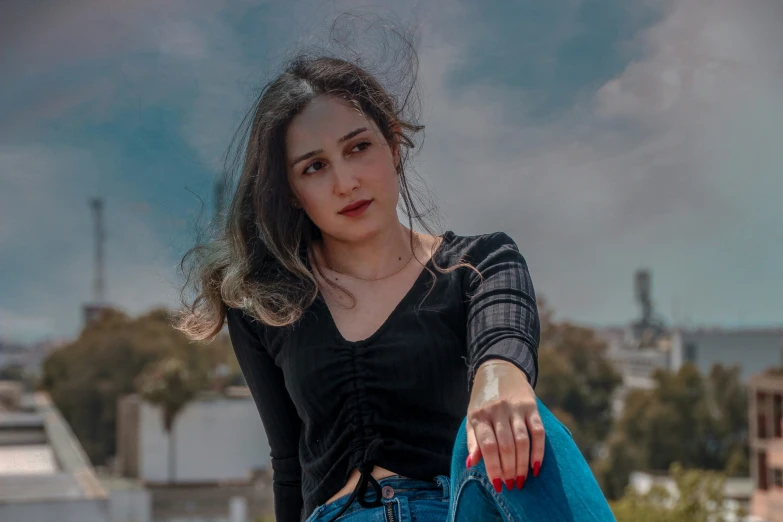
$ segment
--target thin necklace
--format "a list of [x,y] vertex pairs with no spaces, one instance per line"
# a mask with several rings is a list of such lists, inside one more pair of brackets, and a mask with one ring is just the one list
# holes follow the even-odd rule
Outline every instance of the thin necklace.
[[[414,257],[413,250],[410,256],[406,263],[404,264],[398,269],[390,274],[381,277],[373,278],[365,278],[361,277],[334,269],[329,262],[324,251],[321,251],[326,267],[331,271],[343,275],[364,281],[368,281],[369,282],[382,280],[387,279],[399,273],[410,264]],[[413,241],[418,245],[418,237]]]

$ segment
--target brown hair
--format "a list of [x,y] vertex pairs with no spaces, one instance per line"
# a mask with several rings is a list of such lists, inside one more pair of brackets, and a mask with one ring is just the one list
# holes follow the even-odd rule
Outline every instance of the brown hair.
[[[317,96],[332,95],[348,101],[376,124],[390,144],[397,143],[401,149],[398,171],[402,209],[408,221],[412,249],[414,241],[414,221],[433,236],[433,222],[437,215],[432,203],[418,187],[411,187],[405,167],[416,136],[425,128],[417,123],[418,102],[415,89],[418,61],[409,37],[397,32],[404,44],[404,52],[394,53],[406,66],[406,73],[395,72],[393,80],[399,84],[408,83],[399,96],[392,96],[358,59],[348,60],[334,57],[300,54],[287,62],[282,73],[264,87],[242,125],[249,126],[239,171],[239,178],[224,217],[212,223],[214,232],[211,239],[195,246],[184,256],[181,267],[186,276],[182,297],[185,307],[178,315],[175,326],[194,340],[213,338],[222,329],[227,306],[242,309],[266,325],[285,326],[296,322],[318,296],[317,280],[307,261],[312,242],[321,238],[320,232],[303,210],[290,205],[293,195],[286,176],[284,135],[291,120]],[[441,273],[469,265],[460,263],[449,268],[439,267],[433,258],[433,266]],[[227,187],[231,171],[229,167],[223,182]],[[424,213],[418,209],[423,202],[429,207]],[[436,275],[428,268],[434,282]]]

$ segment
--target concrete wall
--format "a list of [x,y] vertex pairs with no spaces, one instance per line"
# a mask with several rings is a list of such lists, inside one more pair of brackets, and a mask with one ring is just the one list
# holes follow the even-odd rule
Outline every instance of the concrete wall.
[[112,490],[110,493],[109,506],[110,522],[152,522],[151,505],[151,495],[149,491],[140,489],[130,489],[128,490]]
[[[232,480],[247,480],[253,470],[268,467],[270,460],[268,443],[259,415],[252,398],[221,398],[201,399],[191,403],[180,413],[173,428],[176,461],[175,481],[183,483],[210,482]],[[168,478],[168,438],[162,423],[160,409],[144,402],[139,410],[139,478],[148,482],[166,482]]]
[[108,518],[108,509],[106,499],[85,499],[81,500],[53,501],[49,502],[18,502],[0,503],[0,521],[5,522],[115,522]]

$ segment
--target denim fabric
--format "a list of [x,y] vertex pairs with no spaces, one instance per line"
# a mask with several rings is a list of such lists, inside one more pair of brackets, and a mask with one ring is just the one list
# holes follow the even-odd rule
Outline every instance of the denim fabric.
[[[422,481],[398,477],[390,477],[379,481],[384,493],[381,507],[365,508],[356,502],[337,520],[344,522],[521,522],[555,521],[576,522],[615,521],[614,517],[591,471],[567,430],[542,403],[537,401],[546,432],[546,443],[544,459],[538,477],[533,477],[531,470],[522,490],[504,490],[498,495],[487,476],[483,461],[466,470],[467,448],[464,420],[454,444],[450,477],[442,476],[434,477],[432,481]],[[347,495],[329,504],[318,506],[306,522],[320,522],[329,520],[349,499]],[[369,490],[366,499],[373,500],[375,493]]]

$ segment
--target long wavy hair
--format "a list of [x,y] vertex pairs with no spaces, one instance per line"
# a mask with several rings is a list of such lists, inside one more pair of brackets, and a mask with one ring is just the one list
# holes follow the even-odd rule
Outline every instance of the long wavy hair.
[[[182,295],[183,307],[176,316],[175,327],[194,340],[212,339],[223,327],[227,307],[240,308],[264,324],[279,327],[295,323],[318,296],[317,281],[308,257],[313,243],[321,238],[320,231],[302,209],[292,206],[293,193],[287,181],[284,138],[290,121],[317,97],[327,95],[339,97],[353,105],[376,124],[388,142],[399,146],[400,160],[398,168],[401,210],[407,219],[412,250],[414,246],[414,222],[433,236],[437,211],[423,184],[410,183],[405,171],[410,153],[424,127],[416,122],[419,105],[415,87],[419,61],[410,39],[396,32],[403,42],[403,52],[396,51],[392,58],[405,64],[405,68],[388,73],[389,84],[405,87],[393,96],[358,58],[350,59],[300,53],[287,62],[282,73],[264,87],[234,138],[244,143],[234,161],[235,168],[227,168],[221,185],[229,200],[225,214],[213,220],[211,237],[192,248],[183,258],[181,266],[185,279]],[[461,262],[449,268],[440,267],[433,258],[433,268],[442,273],[469,265]],[[231,179],[238,171],[238,180],[230,195]],[[434,283],[436,275],[427,267]]]

